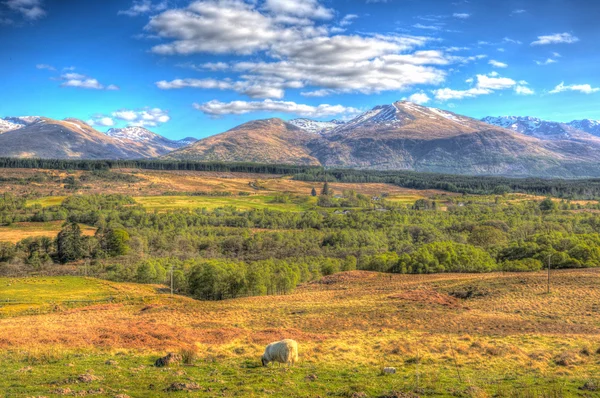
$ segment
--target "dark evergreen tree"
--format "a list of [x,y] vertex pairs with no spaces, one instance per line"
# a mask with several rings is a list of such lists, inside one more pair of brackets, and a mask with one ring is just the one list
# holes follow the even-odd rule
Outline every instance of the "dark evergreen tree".
[[71,222],[66,225],[59,233],[56,239],[58,260],[62,263],[66,263],[71,261],[75,261],[83,258],[85,254],[84,245],[84,239],[79,225],[75,222]]

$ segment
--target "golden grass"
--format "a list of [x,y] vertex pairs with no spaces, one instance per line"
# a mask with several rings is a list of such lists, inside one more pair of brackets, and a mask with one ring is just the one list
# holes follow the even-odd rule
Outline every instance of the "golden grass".
[[[286,337],[296,339],[300,345],[301,373],[336,374],[335,369],[377,375],[384,366],[394,366],[404,374],[395,385],[414,388],[414,374],[418,371],[421,385],[438,388],[447,384],[456,384],[460,374],[461,383],[484,395],[503,388],[523,388],[523,380],[562,380],[571,384],[593,378],[600,370],[598,322],[600,310],[600,269],[554,271],[551,295],[545,293],[546,273],[391,275],[357,271],[337,274],[300,287],[292,294],[282,296],[252,297],[216,302],[202,302],[183,297],[169,297],[154,286],[116,283],[86,279],[78,286],[76,277],[69,282],[61,278],[27,279],[16,282],[43,285],[38,291],[51,292],[53,284],[62,286],[55,298],[56,307],[33,316],[7,312],[0,321],[0,351],[18,355],[25,364],[54,359],[57,349],[63,357],[82,352],[111,357],[111,353],[136,353],[124,356],[192,351],[200,363],[233,366],[238,377],[243,377],[245,363],[254,367],[266,343]],[[89,289],[114,296],[114,302],[83,304],[73,307],[63,302],[71,297],[87,296]],[[452,296],[469,288],[480,295],[466,300]],[[12,289],[21,298],[27,293],[26,285]],[[327,381],[319,379],[322,388],[333,388]],[[33,295],[48,300],[49,296],[40,293]],[[230,386],[240,381],[232,378]]]
[[[53,221],[51,222],[45,222],[41,223],[37,222],[28,222],[14,223],[8,226],[0,226],[0,241],[15,243],[29,237],[40,237],[44,236],[52,238],[55,238],[62,228],[64,221]],[[96,233],[96,228],[81,224],[80,225],[83,235],[92,236]]]

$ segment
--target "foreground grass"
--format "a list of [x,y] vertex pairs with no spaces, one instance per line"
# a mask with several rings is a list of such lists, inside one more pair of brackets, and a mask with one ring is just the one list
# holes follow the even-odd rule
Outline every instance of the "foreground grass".
[[[595,270],[555,271],[552,294],[545,294],[545,273],[468,275],[387,275],[365,272],[340,273],[300,287],[288,296],[251,297],[217,302],[201,302],[183,297],[168,297],[155,286],[117,283],[80,278],[33,278],[22,280],[0,279],[2,297],[25,298],[30,290],[33,299],[63,303],[50,311],[7,313],[0,321],[0,390],[10,397],[75,395],[149,397],[185,395],[165,391],[173,382],[199,384],[192,396],[361,397],[463,396],[468,397],[546,397],[597,396],[600,370],[599,270]],[[300,363],[292,369],[259,367],[259,357],[267,343],[286,337],[297,339],[300,345]],[[152,367],[154,360],[166,352],[193,351],[198,356],[191,364],[162,368]],[[65,305],[66,301],[83,297],[102,297],[113,295],[114,302]],[[465,291],[476,292],[470,299],[458,299],[452,294]],[[381,375],[384,365],[397,368],[395,375]]]

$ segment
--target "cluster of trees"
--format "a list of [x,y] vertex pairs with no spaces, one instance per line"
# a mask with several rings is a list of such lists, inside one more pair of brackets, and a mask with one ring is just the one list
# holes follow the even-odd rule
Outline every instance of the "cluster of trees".
[[[299,283],[343,270],[359,269],[399,273],[529,271],[543,269],[550,261],[553,268],[600,267],[600,216],[594,211],[571,211],[575,205],[568,202],[517,200],[509,195],[477,197],[458,196],[445,199],[443,206],[432,200],[419,200],[412,204],[380,209],[364,208],[341,212],[318,208],[303,212],[290,212],[260,209],[242,211],[229,207],[209,211],[205,209],[158,212],[148,212],[130,197],[122,195],[80,195],[68,197],[58,207],[27,206],[25,200],[8,194],[0,198],[0,219],[6,224],[16,219],[24,221],[65,220],[57,238],[39,237],[26,238],[16,244],[0,243],[0,274],[7,263],[37,269],[59,263],[86,262],[97,276],[118,280],[146,283],[170,283],[172,267],[177,291],[204,299],[219,299],[243,295],[285,293]],[[361,200],[360,196],[349,192],[330,200]],[[97,228],[94,236],[86,236],[81,229],[82,224]],[[283,194],[273,200],[300,200]]]
[[595,199],[600,198],[600,179],[572,179],[516,178],[489,176],[475,176],[407,171],[390,171],[311,168],[305,171],[296,173],[294,179],[305,181],[330,181],[354,183],[388,183],[407,188],[420,189],[437,189],[466,194],[497,195],[513,192],[517,192],[562,198],[579,199]]

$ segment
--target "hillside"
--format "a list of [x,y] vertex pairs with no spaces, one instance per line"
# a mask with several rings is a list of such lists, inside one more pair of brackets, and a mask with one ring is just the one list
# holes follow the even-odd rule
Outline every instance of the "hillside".
[[144,146],[148,152],[153,154],[152,157],[164,155],[175,150],[191,144],[197,140],[192,138],[188,138],[180,140],[171,140],[142,127],[134,126],[130,127],[122,128],[110,128],[105,134],[126,144],[132,141]]
[[387,105],[378,106],[347,122],[312,122],[308,119],[294,119],[295,128],[278,119],[249,122],[222,134],[204,139],[189,147],[169,154],[166,158],[181,159],[235,161],[252,161],[295,164],[318,164],[329,167],[357,168],[385,170],[409,170],[461,174],[519,176],[567,177],[600,176],[600,170],[596,164],[600,159],[600,140],[586,133],[581,140],[566,140],[561,137],[551,141],[529,136],[502,126],[496,126],[450,112],[402,101]]
[[248,122],[223,133],[200,140],[189,146],[168,154],[165,158],[170,159],[237,161],[268,163],[310,165],[318,165],[319,161],[311,155],[306,145],[315,136],[299,128],[280,119],[267,119]]
[[5,131],[0,136],[0,156],[7,157],[77,159],[130,159],[156,157],[187,144],[187,142],[179,142],[168,140],[154,133],[145,130],[149,134],[140,139],[134,139],[129,133],[128,129],[113,130],[113,136],[97,131],[86,123],[76,119],[57,120],[41,117],[4,118],[0,129]]
[[[203,302],[176,295],[173,299],[155,285],[107,282],[91,278],[56,277],[0,279],[5,288],[0,297],[27,302],[3,307],[0,322],[0,363],[6,374],[0,381],[0,390],[11,396],[165,396],[175,396],[190,391],[196,396],[232,396],[313,397],[317,396],[372,397],[463,396],[467,397],[512,396],[544,397],[593,396],[593,388],[598,370],[598,341],[596,319],[588,314],[597,306],[597,270],[555,271],[556,286],[553,295],[545,294],[545,273],[405,275],[389,275],[357,271],[336,274],[305,285],[288,295],[242,298],[219,302]],[[291,369],[260,366],[260,357],[267,343],[288,337],[299,341],[299,363]],[[151,365],[158,357],[170,352],[194,353],[188,363],[159,369]],[[395,366],[397,374],[382,375],[383,366]],[[468,291],[475,293],[471,298],[458,298]]]

